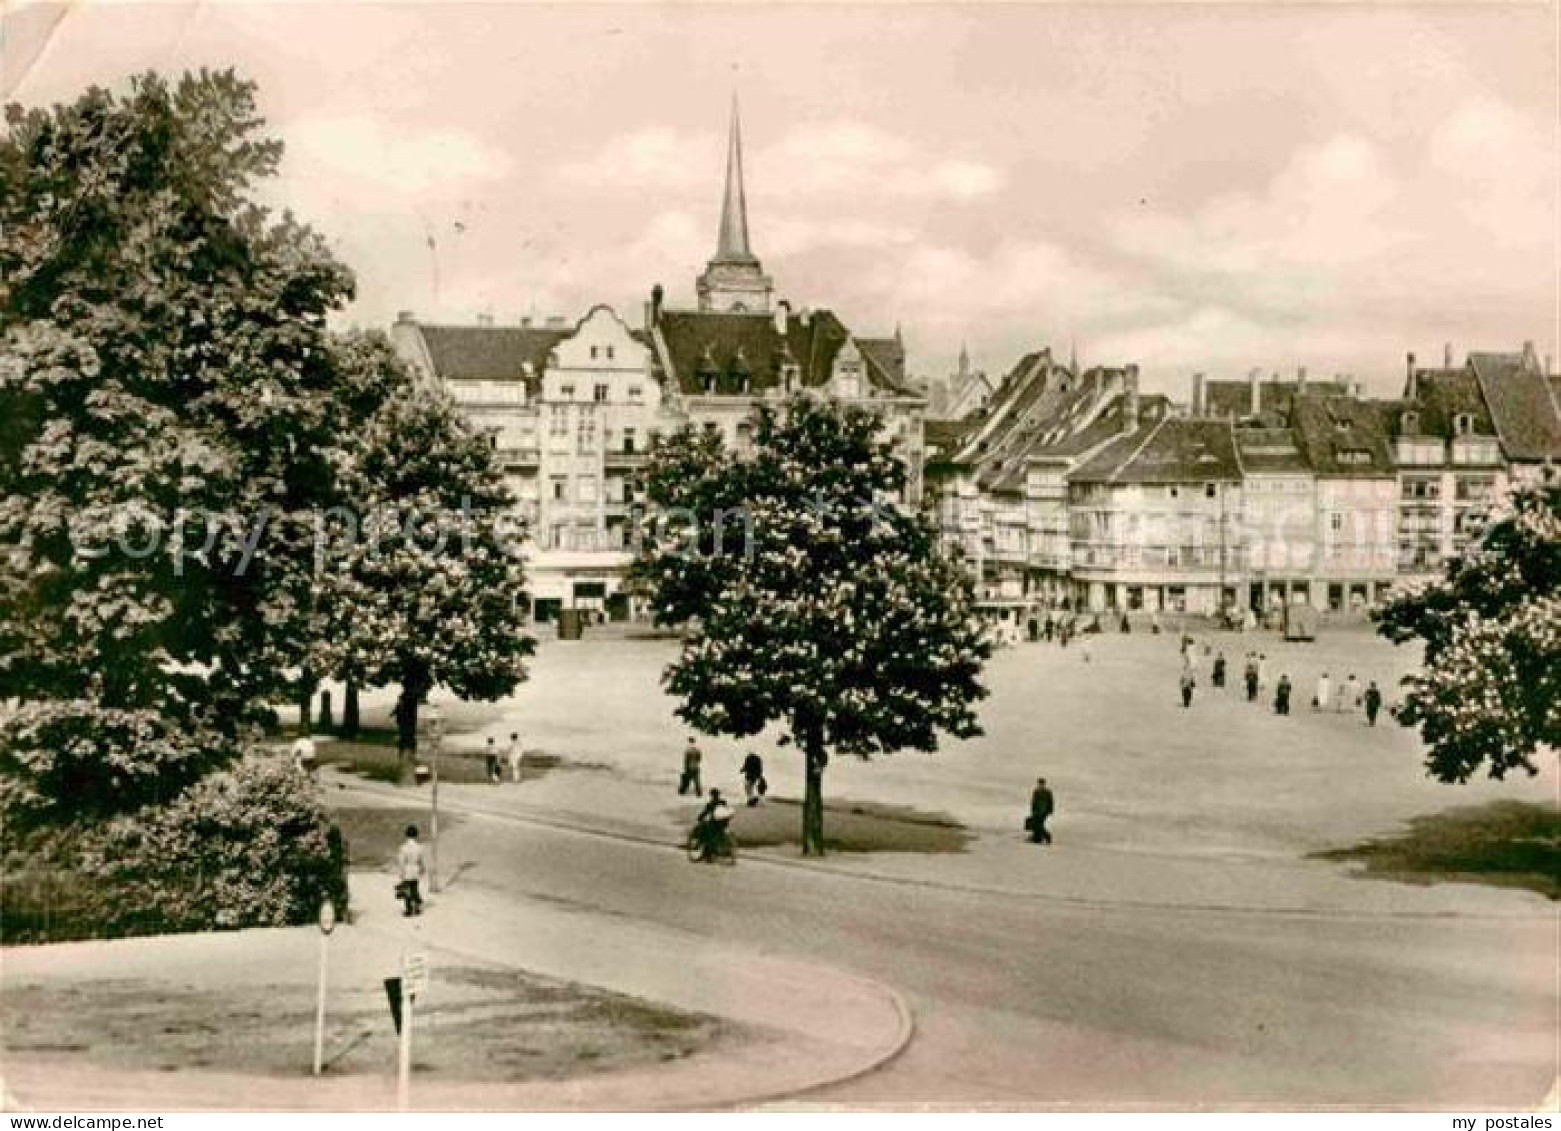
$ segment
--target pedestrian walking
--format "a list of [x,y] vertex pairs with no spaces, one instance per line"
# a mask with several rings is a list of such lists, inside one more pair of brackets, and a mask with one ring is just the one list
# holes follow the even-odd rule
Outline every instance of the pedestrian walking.
[[1318,678],[1315,687],[1313,702],[1314,709],[1320,711],[1328,710],[1331,697],[1331,683],[1327,672],[1323,672]]
[[511,732],[506,754],[511,774],[512,783],[520,783],[522,778],[523,760],[523,749],[517,732]]
[[1360,706],[1361,691],[1359,682],[1354,674],[1350,672],[1338,698],[1338,712],[1355,712]]
[[1190,665],[1183,669],[1180,679],[1180,692],[1184,709],[1190,708],[1196,685],[1196,677]]
[[424,906],[420,891],[420,882],[424,874],[424,859],[423,850],[418,838],[417,825],[408,825],[405,829],[405,838],[397,856],[397,871],[398,879],[396,894],[403,902],[404,916],[420,915]]
[[295,768],[304,773],[312,775],[317,765],[317,752],[314,739],[308,735],[302,735],[294,743],[291,750]]
[[1212,665],[1211,680],[1213,687],[1220,689],[1225,688],[1226,674],[1226,660],[1221,649],[1216,655]]
[[1274,706],[1276,714],[1284,716],[1289,714],[1292,689],[1292,684],[1287,674],[1282,674],[1276,688]]
[[1244,671],[1244,678],[1248,701],[1251,702],[1257,699],[1259,691],[1259,675],[1257,663],[1255,657],[1249,652]]
[[1371,681],[1364,693],[1364,704],[1368,725],[1374,727],[1383,702],[1382,694],[1375,681]]
[[701,777],[702,753],[691,735],[683,752],[683,766],[678,788],[679,795],[683,795],[691,790],[694,796],[703,797]]
[[767,784],[765,780],[763,762],[760,756],[755,752],[750,750],[743,761],[741,768],[747,805],[751,807],[756,806],[767,791]]
[[1052,837],[1045,824],[1055,811],[1055,798],[1044,777],[1039,777],[1033,790],[1030,803],[1030,814],[1025,827],[1030,834],[1031,843],[1052,843]]
[[490,784],[499,785],[502,780],[501,765],[495,738],[490,735],[487,739],[484,753],[487,779]]

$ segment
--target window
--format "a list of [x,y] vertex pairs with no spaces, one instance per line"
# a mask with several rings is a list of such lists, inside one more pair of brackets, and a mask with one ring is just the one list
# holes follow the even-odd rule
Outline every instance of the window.
[[632,454],[636,451],[636,430],[632,427],[625,427],[623,431],[623,453]]
[[593,344],[590,348],[590,358],[595,361],[598,357],[598,347]]
[[1371,462],[1370,452],[1362,449],[1346,448],[1337,450],[1337,457],[1340,464],[1353,465],[1365,465]]
[[643,397],[643,388],[638,384],[629,386],[628,391],[628,398],[630,401],[637,402],[641,401]]
[[1329,516],[1329,527],[1332,532],[1342,532],[1344,525],[1344,516],[1342,512],[1332,512]]
[[549,434],[557,437],[567,435],[568,417],[568,410],[564,406],[558,405],[551,406]]
[[1456,435],[1461,436],[1469,435],[1472,431],[1473,422],[1471,414],[1466,413],[1460,413],[1455,416],[1454,423],[1454,430]]
[[560,399],[568,401],[574,399],[575,389],[574,384],[565,384],[560,386],[559,393]]
[[614,360],[614,347],[610,345],[605,347],[606,360]]
[[565,499],[567,491],[567,477],[561,476],[551,476],[551,497],[555,500],[561,500]]
[[596,403],[606,403],[609,397],[609,385],[606,383],[597,383],[594,388],[594,399]]
[[1216,497],[1216,487],[1214,483],[1205,484],[1205,497],[1211,499]]

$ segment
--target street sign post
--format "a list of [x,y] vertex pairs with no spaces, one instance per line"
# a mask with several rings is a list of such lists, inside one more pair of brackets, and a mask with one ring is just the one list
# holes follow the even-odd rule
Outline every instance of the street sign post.
[[432,894],[440,891],[438,861],[438,798],[440,759],[443,729],[443,717],[436,706],[430,705],[426,711],[427,733],[431,750],[431,795],[429,873],[429,887]]
[[320,1076],[323,1070],[323,1058],[328,960],[328,940],[336,923],[336,910],[332,901],[328,897],[322,901],[319,911],[318,924],[321,931],[318,967],[317,1003],[313,1065],[313,1075]]
[[425,954],[417,953],[403,956],[400,984],[401,1018],[398,1065],[398,1110],[408,1111],[410,1099],[410,1081],[412,1058],[412,1037],[414,1022],[414,1004],[417,996],[425,991],[428,983],[428,962]]

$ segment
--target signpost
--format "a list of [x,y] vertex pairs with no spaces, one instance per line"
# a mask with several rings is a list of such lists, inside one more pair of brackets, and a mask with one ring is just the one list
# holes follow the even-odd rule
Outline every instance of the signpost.
[[321,931],[318,970],[317,1004],[313,1064],[313,1075],[320,1076],[323,1070],[323,1058],[328,958],[328,939],[336,923],[336,911],[331,900],[327,898],[322,901],[319,911],[318,924]]
[[438,799],[440,758],[443,728],[443,717],[436,706],[430,705],[425,715],[427,723],[427,734],[431,750],[431,801],[429,867],[429,888],[432,893],[439,893],[438,844],[439,829],[438,820]]
[[408,1111],[410,1096],[410,1080],[412,1060],[412,1036],[414,1020],[414,1003],[417,996],[426,990],[428,979],[428,962],[425,954],[417,953],[404,956],[399,984],[401,1011],[399,1038],[398,1079],[398,1110]]

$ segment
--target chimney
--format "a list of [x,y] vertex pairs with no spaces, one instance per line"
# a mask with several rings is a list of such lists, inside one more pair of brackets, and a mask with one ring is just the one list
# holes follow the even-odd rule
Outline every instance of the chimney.
[[1304,392],[1307,384],[1307,366],[1299,366],[1297,369],[1296,389],[1297,393]]
[[1203,415],[1204,411],[1205,389],[1205,375],[1201,372],[1195,372],[1192,376],[1191,409],[1191,414],[1195,417]]
[[565,317],[556,315],[546,318],[546,328],[550,330],[559,330],[564,329],[568,326]]
[[1453,344],[1447,341],[1444,345],[1443,368],[1449,370],[1453,368]]
[[1414,352],[1407,352],[1406,357],[1406,376],[1405,399],[1410,400],[1418,399],[1418,388],[1416,366],[1416,358]]
[[798,313],[798,318],[799,324],[803,327],[808,327],[811,316],[811,311],[807,306],[803,306]]
[[521,316],[520,325],[523,328],[531,328],[533,324],[533,318],[529,315]]
[[652,287],[649,309],[652,323],[659,321],[664,299],[664,290],[661,284],[657,283]]
[[791,312],[790,303],[783,298],[777,304],[775,311],[775,328],[777,335],[784,339],[787,333],[789,317]]
[[396,324],[413,324],[416,320],[415,312],[408,309],[397,311],[396,320]]
[[1356,379],[1353,384],[1353,392],[1356,399],[1363,400],[1365,396],[1363,381]]
[[1249,394],[1250,404],[1249,413],[1254,416],[1260,414],[1262,397],[1261,384],[1261,372],[1258,367],[1254,367],[1249,370]]
[[1122,434],[1130,434],[1138,429],[1140,410],[1139,385],[1139,373],[1137,364],[1130,364],[1125,367],[1124,388],[1124,406],[1122,426]]
[[485,327],[492,327],[494,323],[493,314],[486,312],[480,312],[477,316],[476,321],[478,326]]

